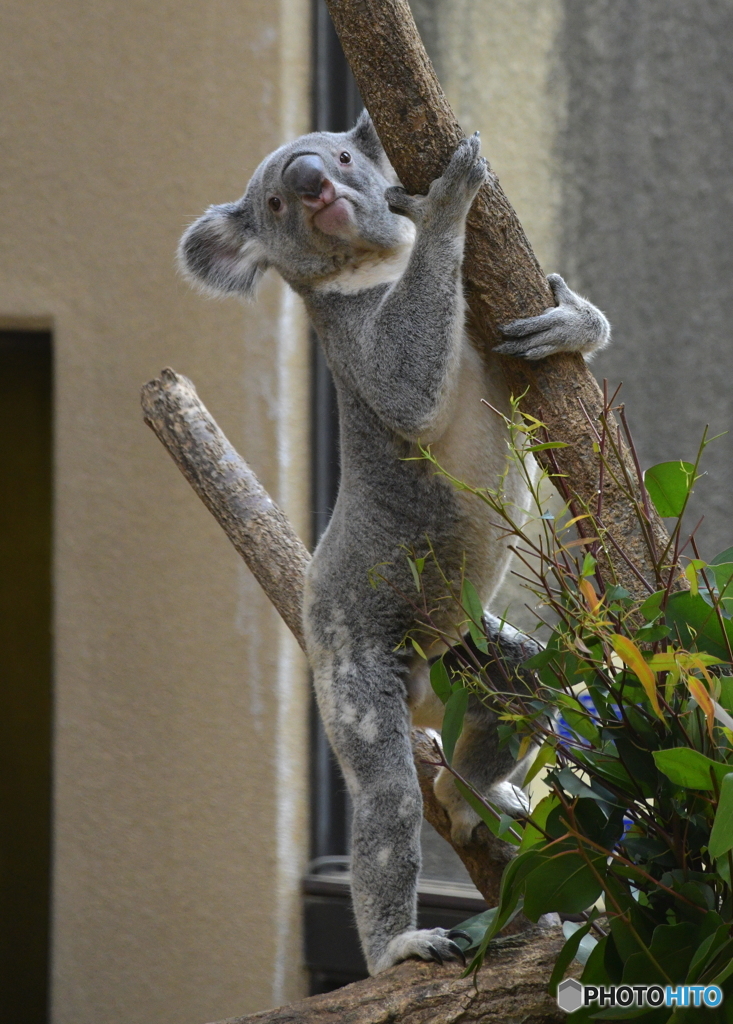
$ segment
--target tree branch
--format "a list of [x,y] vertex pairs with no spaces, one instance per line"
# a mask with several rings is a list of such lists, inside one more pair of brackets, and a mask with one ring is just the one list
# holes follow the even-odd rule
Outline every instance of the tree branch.
[[454,964],[439,965],[412,961],[402,963],[372,978],[346,986],[326,995],[317,996],[277,1009],[229,1019],[218,1024],[319,1024],[329,1022],[344,1024],[441,1024],[460,1020],[461,1024],[503,1024],[509,1021],[521,1021],[525,1024],[558,1024],[566,1018],[547,991],[548,978],[564,940],[559,929],[533,929],[529,932],[494,943],[478,977],[461,977],[461,968]]
[[[359,88],[389,158],[405,188],[412,193],[426,193],[432,180],[441,175],[463,134],[437,78],[419,36],[407,0],[325,0]],[[538,314],[554,302],[542,271],[518,219],[493,172],[472,207],[467,224],[464,276],[471,333],[486,354],[500,341],[498,326],[520,317]],[[527,393],[522,408],[545,423],[551,440],[567,442],[569,447],[553,451],[560,474],[574,493],[579,507],[596,508],[600,465],[593,449],[594,434],[583,409],[595,425],[603,413],[603,395],[580,355],[561,354],[537,362],[494,356],[512,395]],[[649,581],[655,579],[652,561],[634,507],[618,483],[625,478],[613,454],[609,457],[617,472],[604,474],[604,525]],[[646,590],[624,560],[613,551],[611,561],[617,580],[636,596],[646,596]],[[659,551],[664,550],[669,535],[654,508],[650,511],[651,530]],[[621,445],[629,479],[636,482],[636,474],[626,444]],[[538,454],[550,472],[554,467],[544,452]]]

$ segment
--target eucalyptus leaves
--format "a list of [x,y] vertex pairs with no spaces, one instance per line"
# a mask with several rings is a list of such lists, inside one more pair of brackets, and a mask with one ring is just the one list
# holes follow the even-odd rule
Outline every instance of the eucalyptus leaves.
[[[491,831],[517,846],[517,855],[505,870],[499,905],[462,926],[473,938],[473,970],[481,963],[489,944],[520,908],[532,921],[551,911],[572,917],[563,925],[567,939],[550,982],[554,990],[574,958],[584,964],[581,981],[590,985],[716,985],[727,997],[718,1008],[704,1011],[706,1021],[733,1021],[733,547],[707,562],[699,556],[694,539],[683,541],[681,523],[707,441],[704,437],[695,463],[669,462],[652,467],[628,492],[642,523],[650,500],[662,516],[674,518],[666,551],[650,550],[656,578],[643,580],[648,596],[637,600],[613,578],[608,552],[617,542],[602,521],[601,507],[579,506],[570,491],[562,516],[539,512],[540,540],[521,524],[523,517],[500,492],[472,492],[490,505],[519,550],[532,591],[553,624],[547,647],[522,665],[516,679],[498,688],[484,668],[494,655],[482,630],[482,610],[469,579],[452,598],[462,604],[469,636],[458,671],[438,660],[431,667],[432,687],[446,706],[442,758],[449,767],[470,692],[478,693],[500,710],[504,740],[519,757],[534,743],[539,751],[529,775],[547,787],[525,821],[507,819],[459,779],[457,783]],[[517,402],[507,424],[513,436],[508,458],[517,460],[539,505],[541,492],[528,462],[532,452],[548,446],[542,423],[523,416]],[[691,1007],[592,1007],[578,1009],[572,1019],[636,1017],[678,1023],[701,1011]],[[598,445],[600,473],[612,470]],[[607,423],[601,424],[604,441],[611,437]]]

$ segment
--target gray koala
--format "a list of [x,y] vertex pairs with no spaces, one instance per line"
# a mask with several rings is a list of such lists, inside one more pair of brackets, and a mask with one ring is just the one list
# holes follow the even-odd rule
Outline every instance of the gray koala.
[[[403,637],[416,626],[416,611],[402,595],[415,592],[405,551],[426,555],[431,544],[443,573],[458,583],[464,566],[486,607],[505,573],[509,554],[486,505],[453,487],[419,456],[418,444],[427,445],[448,473],[477,487],[496,488],[506,468],[506,434],[499,418],[481,405],[482,398],[503,411],[510,407],[500,368],[478,352],[466,336],[461,272],[466,215],[487,173],[477,135],[460,142],[445,172],[423,196],[409,196],[399,183],[366,114],[349,133],[312,133],[281,147],[260,164],[240,201],[211,207],[183,236],[179,252],[182,269],[207,291],[252,296],[259,275],[273,266],[304,301],[336,383],[341,431],[341,486],[331,521],[314,554],[306,582],[304,628],[320,712],[353,801],[352,894],[361,943],[372,975],[412,956],[440,961],[463,958],[454,933],[416,929],[416,893],[420,862],[421,795],[411,754],[410,723],[440,728],[443,707],[430,689],[424,662],[404,652]],[[603,314],[554,276],[548,278],[558,305],[538,316],[507,325],[497,351],[532,360],[563,351],[593,352],[609,342],[610,328]],[[521,786],[528,763],[517,764],[497,743],[494,714],[477,699],[471,703],[454,757],[455,767],[508,814],[519,815],[527,808]],[[436,794],[450,815],[454,840],[465,843],[478,821],[444,770],[436,781]],[[422,583],[442,629],[456,632],[463,616],[444,599],[445,585],[433,563],[427,559]],[[515,663],[532,652],[513,630],[488,617],[490,639]],[[518,474],[509,470],[503,484],[506,501],[525,509],[529,499]],[[374,587],[369,576],[377,565],[385,581]]]

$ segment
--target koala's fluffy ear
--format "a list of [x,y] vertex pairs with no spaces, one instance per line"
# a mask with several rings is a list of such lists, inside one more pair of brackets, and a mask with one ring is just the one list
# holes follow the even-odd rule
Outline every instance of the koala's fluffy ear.
[[229,203],[210,207],[205,214],[190,226],[181,239],[178,250],[178,261],[183,273],[204,290],[217,295],[236,293],[252,298],[258,279],[267,268],[268,264],[264,247],[257,237],[245,205]]
[[362,153],[377,164],[381,164],[385,158],[383,147],[368,112],[363,110],[354,127],[349,134]]

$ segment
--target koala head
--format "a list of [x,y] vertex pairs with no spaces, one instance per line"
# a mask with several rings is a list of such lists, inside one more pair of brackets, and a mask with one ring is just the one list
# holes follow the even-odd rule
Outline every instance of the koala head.
[[261,274],[272,265],[295,289],[306,287],[362,260],[390,254],[411,241],[414,225],[388,208],[384,189],[399,183],[366,112],[351,131],[344,133],[313,132],[285,145],[266,158],[255,171],[243,197],[238,202],[212,206],[186,231],[179,245],[179,262],[185,274],[213,294],[238,293],[250,297]]

